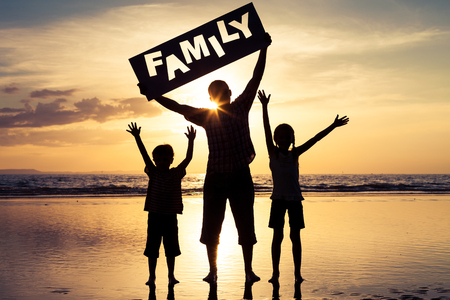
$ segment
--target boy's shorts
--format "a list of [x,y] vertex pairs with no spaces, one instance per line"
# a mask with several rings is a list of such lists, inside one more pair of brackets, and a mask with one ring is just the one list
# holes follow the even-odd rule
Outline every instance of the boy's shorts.
[[165,251],[165,257],[175,257],[181,254],[178,237],[177,214],[161,214],[157,213],[149,212],[148,217],[147,240],[144,255],[150,258],[158,258],[161,241],[162,238]]
[[288,211],[289,219],[289,224],[291,228],[296,229],[301,229],[305,228],[302,201],[273,200],[272,202],[269,223],[269,227],[275,229],[280,229],[284,228],[286,209]]

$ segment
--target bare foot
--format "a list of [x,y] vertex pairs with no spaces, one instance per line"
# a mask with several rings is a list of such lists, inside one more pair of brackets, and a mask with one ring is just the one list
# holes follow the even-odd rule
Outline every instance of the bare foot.
[[213,272],[210,272],[204,279],[203,277],[203,281],[207,282],[211,284],[212,283],[217,283],[217,273]]
[[246,274],[246,283],[252,283],[260,281],[260,277],[259,277],[252,271],[251,271]]
[[174,277],[169,277],[169,285],[173,286],[178,283],[180,282]]
[[156,287],[155,282],[155,278],[149,277],[149,279],[145,284],[152,288],[155,288]]

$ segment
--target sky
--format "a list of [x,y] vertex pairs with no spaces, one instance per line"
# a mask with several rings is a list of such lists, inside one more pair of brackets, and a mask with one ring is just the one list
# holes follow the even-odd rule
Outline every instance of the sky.
[[[300,174],[417,173],[450,173],[450,5],[450,1],[343,0],[257,1],[253,3],[266,31],[271,35],[273,43],[269,48],[265,72],[260,88],[270,95],[269,114],[272,128],[281,123],[288,123],[294,128],[296,144],[300,145],[331,124],[337,115],[350,117],[348,125],[336,129],[300,157]],[[138,92],[137,81],[128,59],[212,20],[248,3],[240,1],[218,1],[70,0],[0,0],[0,169],[35,169],[46,172],[142,172],[144,165],[133,137],[126,131],[128,123],[135,122],[142,127],[141,135],[149,153],[156,146],[163,143],[171,144],[175,151],[174,166],[184,159],[187,147],[186,128],[191,124],[181,116],[165,109],[153,101],[149,102]],[[254,53],[172,91],[165,95],[181,103],[204,108],[210,103],[206,87],[215,79],[226,80],[236,98],[242,91],[251,77],[258,55]],[[261,105],[256,97],[250,113],[250,129],[257,156],[250,166],[253,174],[270,174],[262,124]],[[197,132],[194,148],[194,156],[187,173],[205,173],[208,153],[206,135],[202,128],[196,126]]]

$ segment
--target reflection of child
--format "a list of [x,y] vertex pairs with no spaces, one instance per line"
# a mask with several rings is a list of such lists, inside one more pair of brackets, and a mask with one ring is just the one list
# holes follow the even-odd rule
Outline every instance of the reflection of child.
[[196,133],[192,126],[188,127],[188,132],[185,134],[189,140],[186,158],[175,168],[169,168],[173,161],[174,153],[172,147],[166,144],[157,146],[152,153],[154,164],[151,160],[140,137],[140,130],[135,123],[130,123],[128,131],[134,136],[139,149],[146,165],[145,171],[149,177],[149,182],[144,210],[148,212],[147,244],[144,253],[148,258],[149,271],[150,275],[147,284],[151,287],[155,287],[155,274],[161,239],[163,240],[168,269],[169,285],[173,285],[179,282],[174,276],[175,257],[181,254],[179,246],[177,220],[177,215],[182,213],[183,207],[181,193],[181,179],[186,175],[186,168],[192,159],[193,153],[193,146]]
[[272,277],[269,282],[274,283],[278,283],[281,248],[283,237],[284,217],[287,209],[289,215],[290,235],[292,243],[292,249],[295,268],[295,279],[297,284],[303,281],[301,274],[301,256],[302,252],[300,234],[300,229],[305,227],[304,223],[302,202],[303,198],[299,183],[298,157],[337,127],[348,124],[349,118],[345,116],[340,119],[338,115],[332,124],[302,145],[297,147],[295,145],[294,129],[289,124],[281,124],[275,128],[273,139],[268,116],[268,105],[270,98],[270,94],[267,98],[264,91],[258,91],[258,97],[262,103],[263,111],[263,119],[267,149],[268,149],[272,174],[273,188],[272,197],[272,205],[270,214],[269,227],[274,229],[272,245],[272,258],[273,272]]

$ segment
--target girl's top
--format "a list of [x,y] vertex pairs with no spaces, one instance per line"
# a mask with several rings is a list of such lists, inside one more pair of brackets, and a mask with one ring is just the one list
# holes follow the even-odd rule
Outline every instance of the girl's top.
[[304,200],[299,183],[299,167],[298,160],[294,159],[292,151],[288,151],[288,153],[284,154],[280,152],[271,156],[270,159],[270,168],[272,172],[273,190],[271,198],[273,200],[300,201]]

